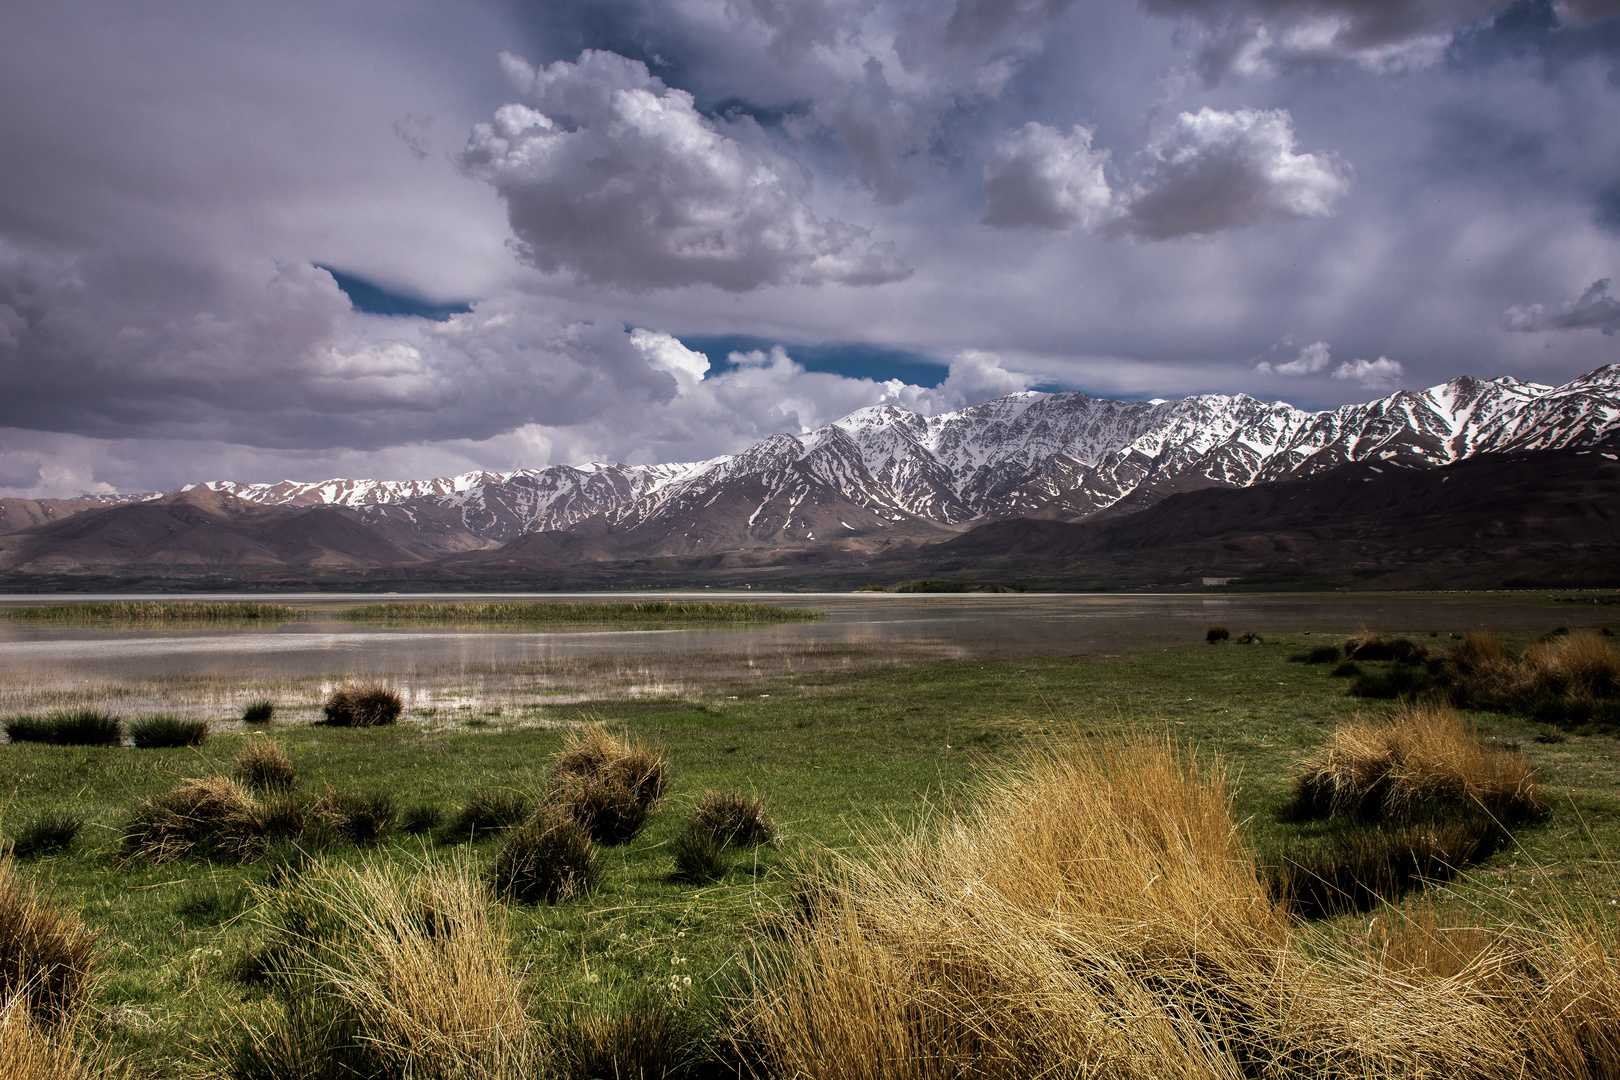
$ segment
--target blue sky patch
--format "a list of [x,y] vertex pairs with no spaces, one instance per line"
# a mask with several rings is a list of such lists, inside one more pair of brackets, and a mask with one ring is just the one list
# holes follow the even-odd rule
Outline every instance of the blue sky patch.
[[814,345],[790,344],[747,335],[682,336],[683,345],[708,356],[713,374],[734,368],[728,357],[731,352],[768,351],[781,343],[790,357],[809,371],[833,373],[853,378],[868,378],[878,381],[898,379],[911,384],[928,387],[936,386],[948,375],[948,364],[920,353],[861,343],[826,343]]
[[414,316],[444,322],[453,315],[471,312],[471,305],[466,302],[435,303],[404,293],[385,288],[357,275],[344,272],[326,265],[314,264],[329,273],[343,292],[347,295],[354,310],[361,313],[391,316]]

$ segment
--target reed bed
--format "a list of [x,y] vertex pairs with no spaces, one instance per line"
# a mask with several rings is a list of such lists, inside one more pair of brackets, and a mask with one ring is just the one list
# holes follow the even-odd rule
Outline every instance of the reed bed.
[[488,602],[387,603],[347,607],[335,613],[343,621],[397,625],[638,624],[766,624],[824,620],[824,613],[763,604],[664,601],[627,602]]
[[1222,778],[1159,743],[1087,750],[1058,748],[999,778],[977,808],[910,836],[872,844],[860,857],[839,857],[814,872],[776,947],[762,949],[751,966],[753,984],[731,1035],[739,1053],[771,1076],[934,1080],[1069,1075],[1118,1077],[1594,1077],[1615,1075],[1620,976],[1613,933],[1574,929],[1567,921],[1542,934],[1475,931],[1478,948],[1420,963],[1424,950],[1403,938],[1398,948],[1291,922],[1258,875],[1253,853],[1236,827]]
[[21,622],[52,624],[109,624],[179,625],[292,621],[307,618],[308,612],[282,604],[244,602],[161,601],[116,601],[111,602],[15,607],[0,612],[0,617]]

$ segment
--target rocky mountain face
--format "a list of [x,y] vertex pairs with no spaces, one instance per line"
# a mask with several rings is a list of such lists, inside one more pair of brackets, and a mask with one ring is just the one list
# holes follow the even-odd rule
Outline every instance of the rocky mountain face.
[[683,555],[742,548],[821,543],[885,531],[928,539],[983,522],[1020,516],[1073,521],[1145,508],[1174,493],[1214,487],[1236,488],[1317,474],[1352,462],[1380,468],[1431,468],[1481,455],[1591,445],[1620,430],[1620,365],[1610,365],[1557,388],[1518,380],[1462,378],[1421,391],[1404,391],[1367,403],[1314,413],[1245,396],[1204,395],[1171,401],[1130,402],[1093,398],[1080,393],[1020,393],[931,418],[890,406],[868,407],[809,433],[773,436],[740,453],[703,462],[656,465],[591,464],[403,482],[338,479],[315,483],[197,485],[265,505],[346,507],[393,542],[424,556],[493,547],[529,533],[560,531],[579,534],[570,544],[584,556]]

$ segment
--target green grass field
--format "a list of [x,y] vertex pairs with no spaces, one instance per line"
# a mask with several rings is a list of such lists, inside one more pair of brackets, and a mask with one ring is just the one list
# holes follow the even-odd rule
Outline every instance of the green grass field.
[[[598,893],[554,906],[507,908],[534,1009],[551,1016],[606,1015],[652,999],[698,1015],[736,987],[742,964],[790,897],[795,868],[829,850],[850,851],[884,830],[913,828],[971,800],[975,783],[1038,740],[1151,735],[1196,753],[1201,768],[1224,771],[1235,794],[1235,817],[1262,849],[1326,827],[1279,821],[1297,765],[1343,720],[1389,713],[1393,703],[1351,698],[1329,668],[1287,660],[1322,637],[1266,635],[1261,643],[1190,646],[1111,657],[918,664],[735,682],[678,699],[407,714],[396,726],[358,730],[269,724],[258,734],[224,722],[202,747],[142,750],[21,744],[0,746],[0,828],[9,836],[47,812],[76,814],[86,823],[69,849],[18,863],[51,902],[80,912],[102,942],[101,979],[94,996],[93,1036],[146,1077],[214,1074],[274,1002],[269,988],[250,975],[268,940],[275,867],[145,862],[121,857],[120,836],[135,805],[185,779],[229,772],[234,756],[252,740],[271,740],[293,761],[304,796],[336,791],[390,794],[401,811],[428,806],[449,817],[478,792],[538,792],[567,733],[592,720],[666,752],[672,771],[668,800],[644,833],[627,846],[603,850],[605,877]],[[1487,736],[1522,748],[1537,769],[1553,815],[1447,886],[1485,920],[1517,917],[1526,902],[1557,896],[1572,909],[1612,920],[1620,885],[1620,742],[1606,735],[1537,743],[1538,726],[1524,718],[1478,714]],[[721,881],[698,886],[674,882],[669,847],[690,807],[709,790],[763,795],[784,836],[778,846],[738,855]],[[409,863],[457,857],[486,873],[501,840],[457,843],[441,835],[395,833],[376,847],[334,846],[326,859]],[[670,990],[671,972],[693,980]]]

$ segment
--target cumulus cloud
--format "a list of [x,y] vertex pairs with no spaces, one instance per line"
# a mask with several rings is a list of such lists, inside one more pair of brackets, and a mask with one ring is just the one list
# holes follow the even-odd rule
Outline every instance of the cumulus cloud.
[[1610,279],[1605,278],[1594,282],[1579,298],[1567,302],[1558,309],[1549,311],[1544,305],[1515,306],[1504,312],[1504,323],[1511,330],[1526,332],[1553,330],[1596,329],[1611,337],[1620,327],[1620,299],[1609,294]]
[[689,385],[701,381],[710,368],[710,361],[706,355],[686,347],[677,338],[665,332],[656,332],[637,327],[630,334],[631,344],[645,357],[650,366],[672,373],[682,385]]
[[1061,231],[1077,227],[1090,231],[1110,215],[1113,193],[1104,172],[1110,152],[1092,149],[1093,130],[1077,124],[1067,136],[1052,127],[1033,121],[999,139],[984,172],[984,192],[989,206],[982,223],[1001,228],[1034,228]]
[[1332,373],[1333,379],[1356,381],[1364,390],[1383,392],[1394,389],[1404,373],[1403,365],[1384,356],[1374,361],[1358,359],[1341,363]]
[[1427,68],[1440,61],[1458,33],[1487,21],[1510,6],[1511,0],[1227,0],[1145,0],[1147,9],[1158,14],[1178,18],[1194,29],[1196,67],[1212,83],[1228,75],[1269,78],[1288,71],[1347,62],[1379,74],[1393,74]]
[[576,62],[560,61],[536,70],[508,55],[504,65],[537,106],[513,104],[499,108],[492,123],[477,125],[461,158],[465,170],[491,183],[507,204],[509,220],[525,260],[546,272],[568,271],[587,281],[643,289],[706,284],[737,293],[779,284],[882,284],[910,274],[889,245],[875,243],[865,229],[816,217],[807,204],[808,184],[799,165],[771,148],[750,119],[724,123],[701,115],[688,92],[667,87],[641,63],[609,52],[587,49]]
[[1350,171],[1330,154],[1294,153],[1295,139],[1290,112],[1280,109],[1223,111],[1206,107],[1195,113],[1185,112],[1147,148],[1144,172],[1126,195],[1126,212],[1115,228],[1126,235],[1151,240],[1209,234],[1268,221],[1332,215],[1336,202],[1351,188]]
[[1262,360],[1255,364],[1255,372],[1262,374],[1275,374],[1287,376],[1301,376],[1319,373],[1327,368],[1331,361],[1330,349],[1326,342],[1319,341],[1303,347],[1295,359],[1275,364]]

